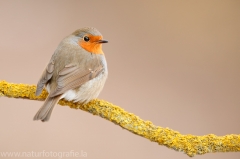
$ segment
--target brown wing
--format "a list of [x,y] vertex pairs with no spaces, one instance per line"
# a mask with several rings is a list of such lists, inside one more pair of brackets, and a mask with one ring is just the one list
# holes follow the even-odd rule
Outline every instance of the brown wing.
[[37,85],[36,93],[35,93],[37,96],[41,94],[42,91],[44,86],[51,78],[53,74],[54,67],[54,63],[52,60],[47,66],[42,75]]
[[86,69],[75,65],[69,64],[70,65],[66,65],[58,74],[58,76],[56,80],[57,84],[55,90],[51,91],[49,95],[51,97],[53,97],[62,94],[71,89],[74,89],[79,87],[86,82],[94,78],[103,71],[103,67],[104,66],[100,65],[93,70],[91,69]]

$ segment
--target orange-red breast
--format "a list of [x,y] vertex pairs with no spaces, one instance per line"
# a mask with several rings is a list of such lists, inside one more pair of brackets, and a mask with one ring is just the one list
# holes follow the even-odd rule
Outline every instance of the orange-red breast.
[[62,40],[52,56],[41,77],[37,85],[36,95],[39,95],[44,87],[45,86],[49,94],[43,105],[39,110],[34,117],[34,120],[48,121],[51,115],[53,109],[56,104],[59,100],[63,98],[69,101],[79,102],[86,103],[98,96],[104,85],[107,78],[108,73],[106,60],[104,54],[102,50],[102,43],[107,43],[108,41],[102,39],[101,33],[95,28],[86,27],[81,29],[77,30]]

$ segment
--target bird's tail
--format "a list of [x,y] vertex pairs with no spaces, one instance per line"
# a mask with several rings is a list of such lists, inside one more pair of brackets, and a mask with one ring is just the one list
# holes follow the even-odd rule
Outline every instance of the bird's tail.
[[60,94],[59,96],[51,97],[48,96],[43,105],[38,111],[34,117],[33,120],[42,120],[40,121],[44,122],[49,120],[53,109],[56,104],[59,100],[60,98]]

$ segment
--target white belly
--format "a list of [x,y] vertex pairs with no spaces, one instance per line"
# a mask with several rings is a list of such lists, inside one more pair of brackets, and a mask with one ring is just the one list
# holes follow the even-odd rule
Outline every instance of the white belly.
[[97,98],[101,91],[105,83],[107,76],[107,72],[104,72],[100,74],[95,78],[87,82],[78,88],[73,90],[70,90],[63,94],[62,94],[61,98],[63,98],[69,101],[79,102],[83,103],[87,103],[91,100]]

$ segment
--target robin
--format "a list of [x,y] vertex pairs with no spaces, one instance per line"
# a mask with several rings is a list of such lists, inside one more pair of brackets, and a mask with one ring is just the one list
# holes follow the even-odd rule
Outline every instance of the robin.
[[94,28],[86,27],[77,30],[62,40],[55,51],[50,60],[50,61],[43,72],[41,77],[37,85],[36,96],[40,95],[45,85],[45,87],[49,94],[43,105],[39,110],[34,117],[34,120],[40,120],[44,122],[49,120],[54,107],[58,102],[59,100],[63,98],[69,101],[87,103],[92,99],[97,98],[102,89],[104,85],[108,75],[107,64],[102,48],[102,43],[108,43],[108,41],[104,40],[100,32]]

